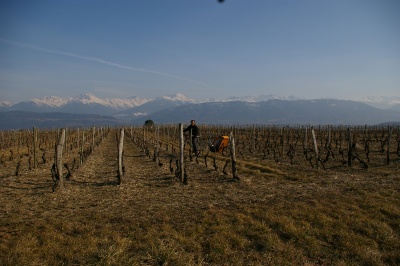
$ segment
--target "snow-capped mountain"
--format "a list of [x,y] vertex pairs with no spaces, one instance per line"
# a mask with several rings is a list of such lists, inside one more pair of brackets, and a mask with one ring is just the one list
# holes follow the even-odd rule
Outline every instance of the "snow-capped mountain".
[[[272,95],[263,95],[256,97],[249,96],[243,97],[231,97],[224,100],[209,100],[200,102],[189,98],[182,94],[169,95],[153,99],[145,99],[134,97],[124,99],[114,98],[100,98],[90,93],[72,97],[64,98],[53,96],[34,99],[7,107],[0,107],[1,125],[4,129],[23,128],[40,125],[44,127],[95,125],[103,124],[116,125],[129,123],[136,124],[143,124],[145,120],[151,119],[157,123],[172,123],[186,121],[194,119],[201,123],[246,124],[250,123],[271,124],[371,124],[400,122],[400,110],[396,111],[400,105],[396,104],[400,97],[381,98],[365,98],[363,102],[329,99],[300,100],[293,96],[285,97],[280,97]],[[383,110],[369,105],[377,102],[390,103],[392,108]]]
[[231,96],[227,98],[223,99],[214,98],[210,98],[204,101],[198,102],[199,103],[220,102],[230,102],[234,101],[249,102],[259,102],[271,100],[286,100],[290,101],[295,100],[300,100],[300,98],[293,96],[281,96],[270,94],[266,95],[252,96],[241,96],[239,97],[235,96]]
[[56,107],[62,107],[66,105],[71,103],[94,104],[98,104],[102,105],[116,109],[122,109],[131,108],[142,104],[150,100],[148,99],[144,99],[137,97],[132,97],[124,99],[114,98],[106,98],[102,99],[98,97],[91,93],[87,93],[74,97],[68,97],[64,98],[55,96],[46,96],[38,99],[38,98],[33,99],[26,102],[32,102],[39,106]]
[[301,100],[287,100],[273,99],[271,100],[256,102],[235,101],[219,102],[211,102],[195,104],[190,104],[164,109],[147,116],[134,118],[131,122],[137,124],[143,124],[147,119],[151,119],[157,123],[168,124],[186,122],[186,123],[192,119],[196,120],[198,124],[222,124],[231,125],[240,124],[244,125],[255,124],[292,125],[320,125],[324,124],[339,125],[368,125],[384,123],[395,124],[400,122],[400,112],[389,110],[384,110],[367,105],[368,104],[353,101],[329,99]]
[[[100,98],[91,93],[87,93],[72,97],[64,97],[50,96],[32,99],[28,101],[18,103],[13,105],[8,102],[1,102],[0,109],[1,112],[13,110],[17,111],[40,112],[57,112],[81,114],[90,114],[107,115],[127,119],[134,119],[140,117],[144,117],[157,112],[165,110],[166,112],[170,109],[185,105],[195,105],[205,103],[223,103],[234,102],[257,103],[276,100],[277,101],[296,101],[301,100],[294,96],[277,96],[272,94],[256,96],[230,97],[223,99],[209,99],[205,101],[199,101],[191,99],[180,93],[160,97],[153,99],[147,99],[138,97],[122,98]],[[364,97],[360,102],[382,109],[387,109],[400,111],[400,97]]]
[[359,101],[367,104],[377,108],[384,109],[390,109],[396,106],[399,106],[400,104],[400,97],[398,96],[390,96],[392,97],[384,96],[378,96],[380,97],[372,96],[367,96],[369,97],[365,97],[360,100]]
[[7,111],[13,104],[11,102],[7,101],[0,101],[0,112],[5,111]]
[[12,102],[6,101],[0,101],[0,107],[10,107],[14,104]]
[[150,99],[146,99],[140,98],[136,96],[128,98],[99,98],[96,96],[90,93],[86,93],[78,96],[72,99],[70,102],[74,102],[86,104],[99,104],[105,106],[110,107],[117,110],[123,110],[129,108],[130,108],[141,105],[149,101],[150,101]]
[[[44,96],[46,97],[39,98],[35,98],[31,100],[30,101],[34,103],[38,106],[57,107],[55,108],[60,107],[66,104],[72,100],[72,98],[63,98],[55,96]],[[29,102],[28,100],[27,102]]]
[[182,94],[178,93],[174,95],[160,97],[153,100],[147,102],[141,105],[133,107],[118,113],[116,116],[121,117],[128,118],[132,118],[145,116],[155,112],[170,108],[184,105],[189,104],[195,104],[199,102],[189,98]]
[[140,112],[139,110],[140,115],[145,115],[154,111],[160,110],[160,108],[176,106],[187,103],[196,103],[196,101],[187,97],[182,94],[169,95],[154,99],[141,98],[136,96],[127,98],[100,98],[91,93],[87,93],[72,97],[66,97],[48,96],[40,98],[36,98],[23,102],[12,105],[5,106],[2,110],[32,111],[35,112],[57,112],[76,113],[89,114],[112,115],[118,114],[124,111],[147,104],[148,103],[146,111]]
[[298,100],[301,99],[294,96],[280,96],[269,94],[267,95],[252,96],[234,97],[229,97],[224,101],[234,101],[253,102],[260,102],[270,100],[286,100],[290,101],[294,100]]
[[174,95],[164,96],[160,98],[156,98],[156,100],[158,99],[162,99],[175,102],[183,102],[192,103],[196,103],[197,101],[193,99],[191,99],[182,94],[178,93]]
[[79,113],[87,113],[111,115],[117,112],[138,106],[150,101],[150,99],[145,99],[137,97],[132,97],[124,99],[114,98],[99,98],[93,94],[87,93],[74,97],[68,97],[48,96],[40,98],[36,98],[23,102],[18,103],[9,107],[10,110],[43,112],[56,112]]

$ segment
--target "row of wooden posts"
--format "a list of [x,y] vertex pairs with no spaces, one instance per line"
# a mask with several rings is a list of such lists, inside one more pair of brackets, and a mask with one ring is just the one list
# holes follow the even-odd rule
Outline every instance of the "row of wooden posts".
[[[39,131],[37,127],[33,127],[33,145],[32,149],[33,157],[33,163],[34,161],[33,167],[36,168],[37,166],[37,162],[38,146],[38,139]],[[67,145],[66,132],[66,128],[61,130],[65,132],[58,132],[57,135],[57,145],[61,139],[65,146]],[[84,145],[86,136],[85,135],[85,131],[82,131],[82,137],[81,141],[82,145],[80,145],[80,154],[82,155],[84,151]],[[96,129],[97,128],[93,127],[92,132],[92,140],[91,149],[94,149],[95,143],[95,135]],[[103,135],[103,128],[99,128],[100,134]],[[80,161],[80,165],[84,164],[83,163],[83,159],[81,155]],[[78,137],[79,135],[79,128],[78,130]],[[62,138],[63,138],[65,139],[63,141]]]
[[[352,166],[353,158],[354,157],[352,144],[353,146],[351,130],[349,126],[347,129],[347,152],[348,150],[347,159],[347,164],[350,168]],[[314,130],[312,127],[311,131],[314,148],[316,163],[317,170],[319,163],[320,159],[319,154],[318,147]],[[390,163],[390,142],[393,129],[392,127],[389,127],[387,141],[386,139],[387,144],[386,155],[386,164],[389,165]],[[330,143],[330,129],[328,132],[328,146]],[[307,139],[307,129],[305,132],[306,136],[305,139]],[[305,148],[307,149],[307,147],[305,144]]]
[[[185,174],[185,159],[184,152],[185,140],[183,132],[183,124],[179,123],[178,127],[179,133],[179,154],[178,165],[179,169],[178,174],[179,172],[179,178],[182,183],[187,183],[187,180]],[[231,131],[229,138],[230,139],[229,144],[230,157],[232,169],[232,177],[236,179],[239,179],[237,171],[236,162],[235,142],[234,137],[232,132]],[[155,133],[155,141],[156,145],[155,146],[155,154],[157,157],[159,146],[159,138],[158,127]],[[192,135],[190,135],[190,145],[192,145]],[[190,152],[192,151],[192,147],[191,146]]]
[[[66,130],[62,128],[58,142],[56,146],[55,157],[55,166],[53,170],[57,180],[56,185],[57,189],[62,190],[64,189],[63,166],[63,149],[65,145],[66,137]],[[124,137],[124,128],[120,128],[118,136],[118,157],[117,159],[118,163],[117,176],[119,185],[123,184],[124,174],[123,153]],[[184,171],[185,167],[184,152],[184,144],[183,125],[179,123],[180,147],[179,165],[180,171],[179,170],[180,175],[179,177],[182,183],[187,183],[187,180],[185,180]],[[231,132],[230,137],[230,146],[232,169],[232,176],[237,179],[238,179],[236,164],[235,145],[233,134]]]
[[[324,160],[320,158],[321,155],[318,146],[317,138],[316,133],[314,127],[305,127],[305,133],[303,146],[306,154],[308,151],[313,153],[316,167],[318,169],[321,163],[325,170],[324,163],[327,159]],[[359,160],[365,167],[369,166],[359,157],[354,149],[353,144],[354,146],[352,128],[348,126],[346,131],[344,133],[347,141],[346,145],[347,147],[346,162],[349,167],[351,167],[355,159]],[[390,163],[390,155],[391,149],[390,145],[393,129],[390,125],[387,130],[387,136],[384,141],[386,146],[386,164],[389,165]],[[256,128],[254,125],[251,129],[252,139],[252,147],[251,151],[254,158],[256,149]],[[332,127],[328,126],[327,146],[330,147],[332,140],[331,134]],[[312,148],[309,150],[307,143],[308,135],[311,135]],[[159,127],[154,131],[155,136],[154,139],[159,139]],[[282,155],[284,152],[284,141],[281,141],[281,145]],[[309,159],[306,155],[306,159],[313,165],[313,158],[309,157]],[[143,127],[143,143],[145,140],[146,132]],[[167,129],[167,146],[168,148],[169,136],[169,132]],[[235,127],[231,127],[231,131],[235,131]],[[363,129],[366,133],[367,128]],[[328,157],[333,154],[327,154]],[[282,132],[286,129],[282,128]],[[281,137],[282,139],[283,132]]]
[[[62,129],[60,135],[56,148],[55,157],[55,169],[58,180],[58,187],[63,190],[63,175],[62,171],[63,165],[62,158],[63,149],[66,140],[65,135],[66,134],[65,129]],[[121,128],[118,133],[118,165],[117,176],[119,184],[123,184],[124,172],[123,156],[124,128]],[[186,183],[185,176],[184,144],[183,124],[179,123],[179,146],[180,150],[179,155],[179,178],[182,183]],[[235,141],[232,131],[229,137],[229,142],[230,158],[232,166],[232,175],[234,179],[239,179],[237,172],[236,162]],[[348,151],[348,166],[351,167],[353,158],[352,149],[351,132],[350,128],[347,129]],[[314,130],[312,127],[311,131],[317,168],[320,160],[319,156],[318,147]],[[34,128],[33,133],[34,143],[33,152],[35,165],[33,166],[36,167],[36,156],[37,150],[36,145],[38,132],[37,128]],[[389,155],[390,149],[389,144],[392,130],[389,130],[387,145],[387,164],[389,164]],[[156,150],[155,154],[158,154],[159,136],[156,132]],[[307,138],[307,129],[305,133]]]
[[[66,144],[66,128],[61,129],[55,149],[54,163],[52,169],[53,179],[55,183],[53,187],[53,191],[57,189],[62,190],[64,189],[64,185],[63,168],[64,165],[63,160],[63,151]],[[82,165],[84,158],[83,158],[85,138],[85,133],[83,130],[82,135],[82,145],[80,145],[80,165]],[[36,153],[37,141],[37,128],[34,128],[34,150],[34,158]],[[95,146],[95,127],[93,127],[92,134],[93,134],[92,139],[91,150],[93,153]],[[101,133],[100,133],[103,138],[103,128],[100,128]],[[79,134],[79,128],[78,130],[78,136]],[[34,160],[36,163],[36,158]]]
[[[183,124],[180,122],[178,127],[179,133],[179,157],[178,161],[179,173],[179,178],[182,183],[187,184],[187,180],[185,174],[185,161],[184,152],[185,140],[183,132]],[[123,159],[123,148],[124,130],[125,129],[121,128],[118,135],[118,176],[119,184],[122,184],[124,170]],[[234,137],[231,131],[230,138],[230,146],[229,146],[232,169],[232,175],[234,179],[239,179],[237,172],[236,162],[235,143]],[[155,156],[158,156],[159,148],[159,135],[156,130],[155,137],[156,141],[155,148]]]

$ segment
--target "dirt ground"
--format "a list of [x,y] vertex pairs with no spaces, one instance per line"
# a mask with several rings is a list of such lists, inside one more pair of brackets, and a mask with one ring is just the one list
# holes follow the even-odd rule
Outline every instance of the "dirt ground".
[[[72,177],[65,181],[65,190],[61,192],[53,192],[50,170],[52,162],[39,165],[37,169],[29,170],[24,166],[19,177],[14,175],[15,163],[6,161],[0,168],[0,251],[4,254],[9,254],[9,258],[1,261],[6,264],[16,263],[20,265],[27,264],[37,265],[43,262],[70,265],[87,264],[89,259],[78,259],[74,262],[64,257],[57,259],[35,258],[31,261],[16,258],[19,244],[25,256],[43,244],[37,243],[35,248],[21,244],[24,235],[31,231],[50,230],[46,226],[52,223],[52,230],[63,231],[63,226],[68,226],[67,221],[75,223],[74,233],[71,228],[66,228],[66,234],[79,235],[83,229],[75,228],[89,226],[93,232],[82,235],[98,234],[102,230],[110,230],[105,236],[110,237],[114,234],[121,236],[148,230],[150,225],[162,235],[165,225],[177,231],[185,230],[186,234],[195,234],[187,228],[197,228],[214,212],[248,215],[254,212],[261,216],[269,213],[278,216],[288,210],[287,217],[304,216],[303,210],[310,208],[321,209],[324,214],[328,213],[336,208],[338,216],[346,216],[345,212],[354,208],[366,212],[372,205],[367,204],[377,199],[390,201],[391,207],[379,206],[381,211],[389,212],[390,221],[400,219],[399,208],[391,206],[400,202],[400,174],[399,163],[395,162],[390,166],[364,171],[356,170],[326,171],[307,168],[298,170],[288,165],[273,163],[255,167],[249,164],[238,169],[240,180],[233,179],[230,174],[226,175],[210,166],[186,159],[186,166],[188,182],[185,186],[170,170],[169,155],[161,153],[161,166],[146,155],[144,151],[127,138],[124,143],[124,156],[125,174],[120,186],[117,181],[117,156],[116,143],[114,134],[109,134],[80,168],[74,171]],[[308,254],[301,250],[302,258],[296,263],[326,264],[328,255]],[[203,261],[197,260],[196,265],[219,265],[218,260],[207,257],[207,253],[213,253],[203,246]],[[387,259],[377,259],[378,265],[386,261],[390,264],[399,260],[400,256],[391,249],[397,247],[392,245],[389,255],[380,255]],[[265,256],[266,251],[262,248],[260,257],[248,261],[250,265],[258,265],[269,264]],[[131,264],[154,265],[174,265],[154,260],[141,258]],[[283,227],[269,224],[285,243],[291,235],[285,235]],[[392,224],[393,240],[400,248],[399,239],[400,229],[398,223]],[[344,255],[336,254],[337,262],[345,263],[350,254]],[[208,232],[197,232],[196,240],[209,237]],[[107,263],[100,259],[98,264],[109,265],[117,265],[119,261]],[[292,258],[280,262],[295,262],[296,258]],[[305,204],[299,210],[295,208],[300,204]],[[229,265],[229,259],[220,263]],[[241,263],[245,264],[246,259],[240,259]],[[377,197],[368,199],[371,194]],[[256,247],[249,252],[255,252]],[[321,259],[322,263],[315,263]]]

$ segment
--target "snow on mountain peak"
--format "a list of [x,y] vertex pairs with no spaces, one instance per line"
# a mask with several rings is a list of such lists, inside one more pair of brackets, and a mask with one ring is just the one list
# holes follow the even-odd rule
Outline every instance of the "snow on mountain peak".
[[143,104],[151,100],[149,99],[144,99],[137,97],[131,97],[129,98],[122,99],[120,98],[105,98],[104,101],[104,105],[105,105],[116,108],[121,110],[131,108],[142,105]]
[[300,99],[296,97],[291,95],[292,96],[279,96],[271,94],[267,94],[269,95],[250,96],[242,96],[240,97],[232,96],[222,101],[230,102],[228,101],[236,101],[253,102],[257,102],[271,100],[296,100]]
[[142,99],[138,97],[122,98],[99,98],[93,94],[91,93],[86,93],[78,96],[74,98],[74,101],[79,102],[85,104],[98,104],[119,110],[122,110],[138,106],[147,102],[151,100],[147,99]]
[[52,107],[59,107],[64,105],[68,103],[71,99],[72,98],[63,98],[56,96],[45,96],[41,98],[37,98],[30,100],[33,102],[37,105],[40,106],[46,105]]
[[398,96],[394,96],[388,97],[390,96],[367,96],[358,101],[371,105],[378,108],[386,109],[397,104],[400,104],[400,97]]
[[173,101],[191,102],[193,103],[196,102],[195,100],[191,99],[180,93],[178,93],[174,95],[164,96],[163,95],[162,99]]
[[142,99],[138,97],[132,97],[124,99],[116,98],[105,98],[103,99],[98,97],[91,93],[87,93],[72,97],[68,97],[64,98],[55,96],[47,96],[40,98],[35,98],[29,101],[34,103],[38,106],[46,106],[55,108],[64,106],[72,102],[77,103],[86,104],[90,105],[91,104],[97,104],[119,110],[123,110],[129,108],[135,107],[150,101],[150,99]]
[[104,101],[101,99],[95,96],[94,94],[90,93],[84,93],[86,94],[82,94],[74,98],[73,99],[74,102],[80,102],[85,104],[96,103],[103,104]]
[[12,102],[6,101],[1,101],[0,103],[0,107],[10,107],[14,104]]

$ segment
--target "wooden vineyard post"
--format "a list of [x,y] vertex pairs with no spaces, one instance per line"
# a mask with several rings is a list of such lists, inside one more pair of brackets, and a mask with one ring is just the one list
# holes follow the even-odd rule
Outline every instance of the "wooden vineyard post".
[[305,128],[304,144],[304,149],[307,150],[308,150],[308,145],[307,144],[308,140],[307,131],[307,125]]
[[282,158],[284,154],[284,148],[285,132],[285,127],[282,127],[281,141],[280,139],[281,144]]
[[230,150],[231,154],[232,170],[232,174],[234,179],[239,179],[238,174],[237,176],[236,160],[235,143],[234,137],[232,131],[230,134]]
[[124,129],[122,128],[121,127],[119,137],[118,154],[118,182],[120,186],[123,182],[123,147],[124,133]]
[[66,127],[65,130],[65,141],[64,146],[66,147],[65,152],[65,153],[67,156],[67,158],[69,158],[68,151],[69,150],[68,147],[68,141],[67,143],[68,139],[68,131]]
[[256,143],[255,134],[255,126],[253,123],[252,130],[252,157],[255,157],[255,143],[256,145],[255,141]]
[[351,134],[350,127],[348,127],[347,130],[348,147],[348,166],[351,167],[352,165],[352,145]]
[[389,126],[388,125],[388,130],[387,145],[387,165],[391,164],[390,163],[390,141],[392,133],[393,128]]
[[92,153],[94,151],[95,143],[95,127],[93,127],[92,134],[92,149],[91,147]]
[[180,174],[179,177],[181,182],[184,183],[184,140],[183,131],[183,127],[182,123],[179,123],[179,138],[180,148],[179,165],[180,170],[179,173]]
[[154,155],[154,159],[152,159],[156,162],[159,161],[159,156],[158,158],[159,152],[159,126],[157,126],[157,128],[155,130],[155,138]]
[[5,148],[5,144],[4,133],[5,132],[1,131],[1,140],[0,149],[4,149]]
[[85,133],[83,129],[82,130],[82,138],[80,154],[80,165],[84,164],[83,163],[83,153],[84,149],[85,137]]
[[169,150],[170,138],[169,131],[169,127],[166,128],[167,132],[167,143],[166,150],[168,151]]
[[147,128],[143,127],[143,137],[142,142],[143,140],[143,146],[145,146],[146,136],[146,129]]
[[327,126],[328,130],[328,137],[326,147],[330,147],[331,143],[331,126],[329,125]]
[[55,143],[56,141],[54,156],[54,161],[57,162],[57,146],[60,139],[60,130],[58,127],[55,131]]
[[[79,154],[80,148],[80,131],[78,127],[77,132],[76,145],[78,150],[78,154]],[[79,165],[81,165],[81,159],[79,159]]]
[[58,183],[57,186],[61,192],[64,188],[63,181],[63,174],[62,167],[63,169],[62,157],[63,147],[65,143],[65,129],[62,129],[61,133],[56,149],[56,166],[58,179]]
[[318,150],[317,143],[315,135],[314,129],[313,127],[311,131],[314,145],[314,149],[316,160],[316,167],[318,170],[319,160],[319,154]]
[[34,127],[33,128],[33,163],[34,169],[36,169],[37,163],[37,145],[38,133],[38,129]]

